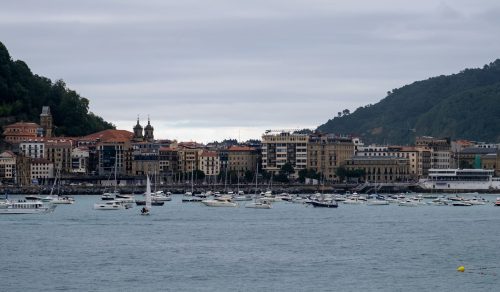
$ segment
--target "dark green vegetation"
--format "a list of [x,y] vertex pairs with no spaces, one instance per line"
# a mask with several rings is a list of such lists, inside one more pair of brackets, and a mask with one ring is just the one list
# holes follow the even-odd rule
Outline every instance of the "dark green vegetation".
[[439,76],[416,82],[388,92],[387,96],[376,104],[358,108],[354,113],[344,112],[318,127],[318,131],[341,134],[353,134],[361,136],[366,142],[410,144],[414,143],[415,137],[425,135],[437,137],[450,137],[454,139],[465,139],[492,142],[500,142],[500,58],[486,66],[481,69],[466,69],[457,74],[446,76]]
[[39,117],[43,106],[48,105],[50,107],[54,122],[56,135],[75,136],[81,136],[107,129],[115,127],[89,111],[89,100],[81,97],[78,93],[67,88],[64,82],[60,80],[53,82],[48,78],[33,74],[25,63],[19,60],[15,61],[12,60],[6,48],[0,41],[0,126],[18,121],[24,121],[39,122]]

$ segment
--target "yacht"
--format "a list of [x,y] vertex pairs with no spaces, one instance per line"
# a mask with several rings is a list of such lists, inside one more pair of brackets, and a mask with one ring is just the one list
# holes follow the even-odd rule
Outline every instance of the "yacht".
[[376,198],[374,199],[370,199],[367,201],[367,205],[374,206],[389,205],[389,201],[388,201],[384,199],[380,199]]
[[500,197],[497,197],[495,202],[494,205],[496,206],[500,206]]
[[245,208],[264,209],[271,209],[272,207],[271,202],[268,201],[264,199],[258,199],[253,202],[249,203],[245,205]]
[[151,197],[153,201],[160,201],[164,202],[166,201],[170,201],[172,200],[171,196],[166,194],[162,191],[158,191],[151,194]]
[[467,202],[472,204],[473,205],[485,205],[487,201],[483,198],[479,198],[475,197],[473,198],[472,198],[468,200],[466,200]]
[[450,204],[453,206],[471,206],[473,205],[465,200],[461,200],[463,201],[454,201]]
[[230,198],[226,197],[218,197],[220,198],[204,200],[203,199],[202,203],[207,206],[214,207],[237,207],[238,205],[237,203],[233,202],[232,201]]
[[122,210],[126,209],[125,205],[122,202],[118,201],[106,201],[102,203],[98,203],[94,204],[94,209],[97,210]]
[[103,193],[101,196],[101,200],[108,201],[115,200],[115,196],[120,193],[116,192],[112,192],[114,193]]
[[343,204],[363,204],[364,201],[363,200],[358,197],[360,196],[354,195],[347,198],[347,199],[343,201]]
[[338,206],[338,205],[337,201],[333,200],[313,200],[308,203],[310,204],[314,207],[318,207],[333,208],[337,208]]
[[51,212],[55,209],[56,205],[52,204],[45,204],[39,200],[20,200],[14,201],[6,199],[0,202],[0,214],[36,214],[47,213]]

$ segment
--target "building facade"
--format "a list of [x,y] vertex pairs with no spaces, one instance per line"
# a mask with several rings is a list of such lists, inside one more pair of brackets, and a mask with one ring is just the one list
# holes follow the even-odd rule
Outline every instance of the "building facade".
[[10,125],[4,126],[4,130],[3,134],[5,141],[6,141],[12,144],[16,144],[26,140],[38,138],[41,134],[42,130],[41,126],[35,123],[19,122]]
[[44,158],[46,157],[45,146],[45,142],[43,138],[30,138],[32,139],[23,140],[23,141],[19,143],[19,151],[25,156],[33,158]]
[[63,139],[62,140],[56,139],[52,140],[47,140],[45,143],[45,147],[46,153],[45,158],[53,163],[56,170],[60,170],[64,174],[71,173],[72,169],[72,141]]
[[199,156],[199,162],[198,169],[202,171],[206,176],[210,177],[214,177],[219,175],[220,173],[220,160],[218,155],[217,152],[213,151],[201,150]]
[[233,171],[240,177],[244,176],[247,171],[255,173],[257,165],[258,158],[258,154],[256,149],[246,146],[230,146],[227,150],[227,166],[229,171]]
[[46,185],[49,184],[49,181],[54,178],[54,164],[50,161],[46,159],[42,158],[36,158],[31,160],[31,168],[30,166],[31,180],[32,184]]
[[5,151],[0,154],[0,182],[3,183],[14,183],[16,179],[15,177],[16,173],[16,155],[11,151]]
[[341,137],[330,134],[311,134],[308,141],[307,158],[307,168],[312,169],[321,174],[323,180],[332,181],[338,181],[336,171],[339,166],[344,165],[346,161],[354,156],[355,152],[355,145],[350,137]]
[[277,174],[286,163],[291,164],[295,171],[293,177],[297,177],[299,170],[307,168],[307,158],[308,136],[307,134],[298,134],[291,131],[272,131],[268,130],[262,137],[262,166],[263,170]]
[[365,182],[378,183],[401,182],[405,182],[408,181],[410,177],[409,172],[409,164],[407,158],[389,157],[366,157],[356,156],[346,161],[346,168],[349,170],[356,170],[360,169],[364,171],[365,175],[361,180]]

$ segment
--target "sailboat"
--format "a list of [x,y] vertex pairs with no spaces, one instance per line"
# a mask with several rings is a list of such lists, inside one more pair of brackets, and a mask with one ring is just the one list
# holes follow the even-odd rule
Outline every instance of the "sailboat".
[[147,183],[145,197],[146,205],[141,210],[141,215],[150,215],[151,205],[151,186],[149,176],[147,176]]
[[[60,174],[61,170],[62,169],[58,168],[54,182],[52,186],[50,194],[46,197],[41,200],[44,202],[49,202],[55,204],[73,204],[75,200],[72,197],[62,196],[59,195],[59,186],[57,183],[59,177],[60,179]],[[55,195],[53,195],[56,185],[58,189],[58,193]]]
[[[115,200],[115,197],[120,194],[119,193],[117,190],[117,156],[115,153],[114,177],[114,190],[112,193],[106,192],[105,192],[101,195],[101,199],[110,201],[111,200]],[[108,181],[109,183],[109,178]]]
[[258,166],[257,164],[256,173],[256,182],[254,194],[254,202],[245,205],[245,208],[265,209],[271,209],[271,203],[270,201],[263,198],[258,199],[257,197],[258,179]]

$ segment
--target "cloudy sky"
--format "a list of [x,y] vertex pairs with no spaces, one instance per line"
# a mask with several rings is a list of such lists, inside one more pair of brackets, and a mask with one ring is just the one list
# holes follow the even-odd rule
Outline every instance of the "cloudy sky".
[[131,130],[139,114],[143,125],[149,114],[157,137],[205,142],[227,138],[259,138],[265,129],[313,128],[325,122],[344,109],[354,110],[360,106],[379,101],[388,90],[435,75],[455,73],[465,68],[480,67],[500,57],[500,1],[464,0],[433,1],[373,0],[338,1],[332,0],[176,0],[138,1],[132,0],[40,1],[2,1],[0,12],[0,41],[6,45],[14,59],[24,60],[35,73],[54,79],[64,79],[68,86],[91,100],[91,111],[114,123],[121,129]]

